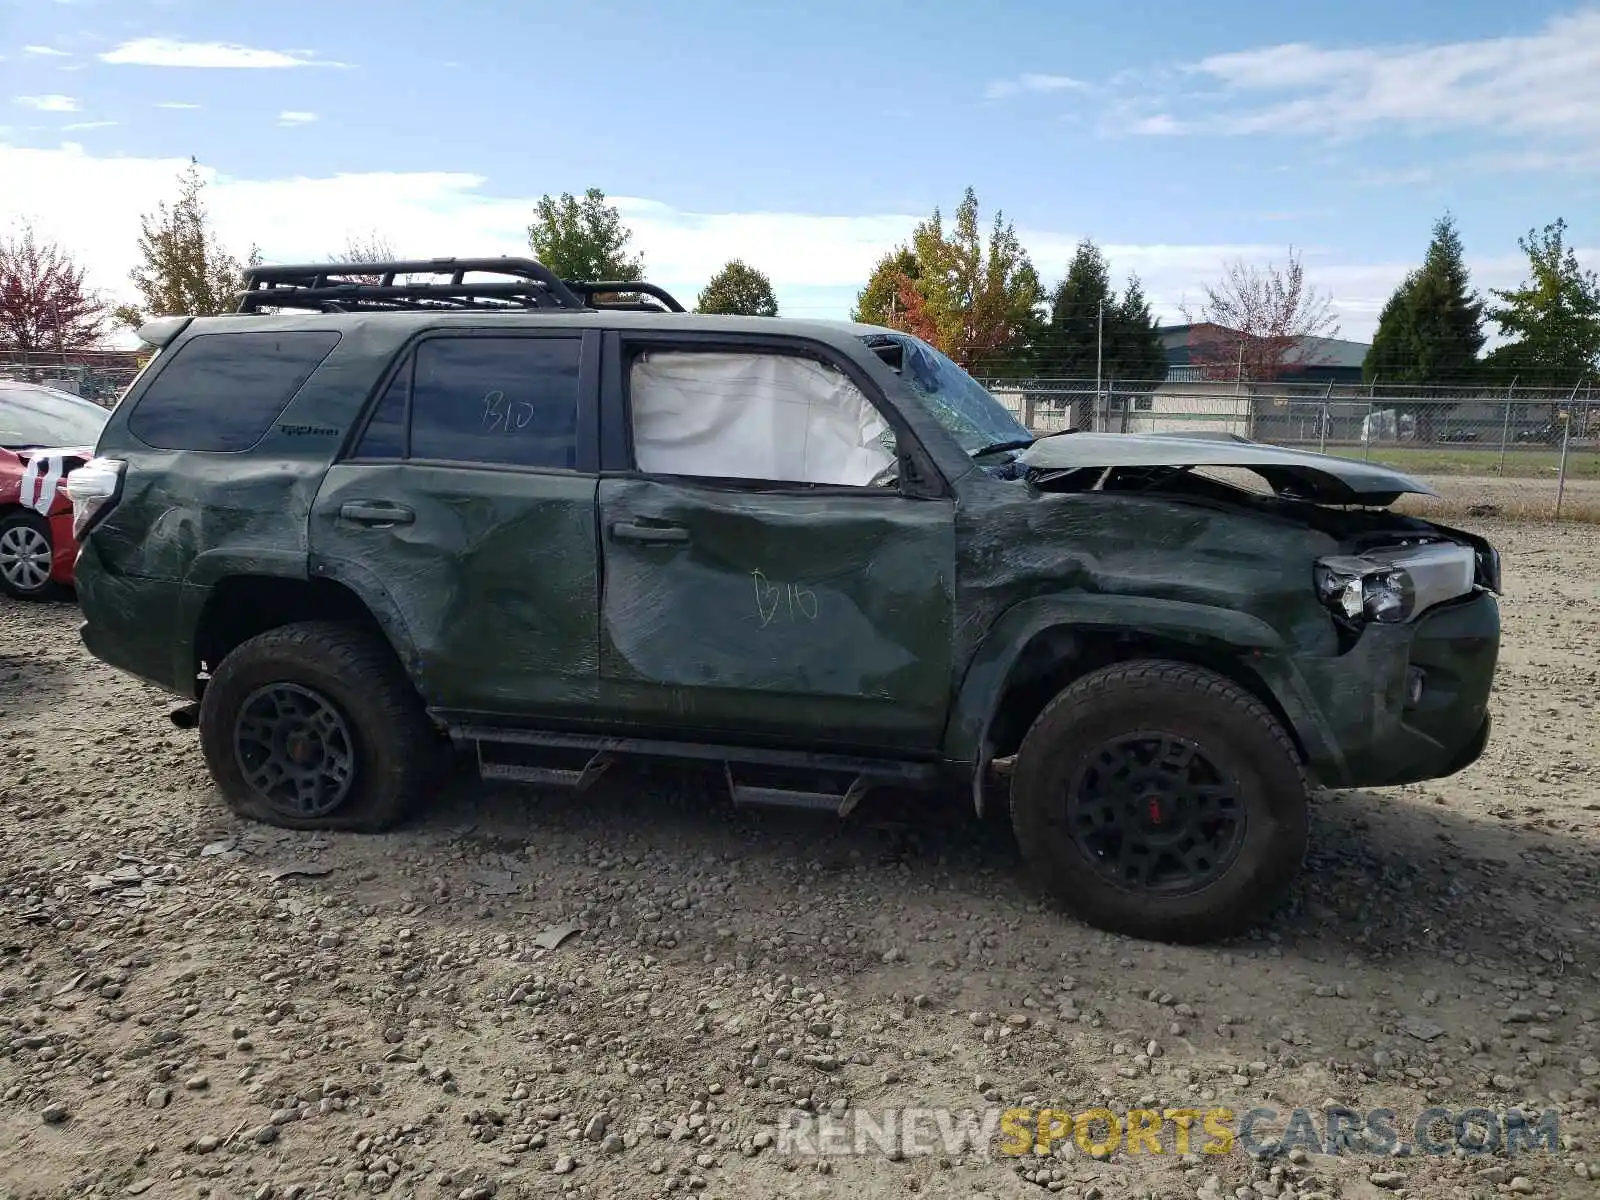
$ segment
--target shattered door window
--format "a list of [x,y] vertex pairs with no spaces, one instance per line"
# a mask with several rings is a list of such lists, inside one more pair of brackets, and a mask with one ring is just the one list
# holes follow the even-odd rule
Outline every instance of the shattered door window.
[[881,485],[897,462],[891,429],[865,395],[841,370],[809,358],[786,354],[669,351],[641,354],[632,365],[629,384],[635,464],[644,473],[839,486]]

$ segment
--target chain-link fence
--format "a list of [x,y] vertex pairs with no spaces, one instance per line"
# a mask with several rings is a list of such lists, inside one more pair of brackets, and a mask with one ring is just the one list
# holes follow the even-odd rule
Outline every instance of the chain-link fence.
[[1209,432],[1384,463],[1431,483],[1451,507],[1491,513],[1600,519],[1600,392],[1591,384],[1561,390],[1421,388],[1326,384],[1251,385],[1222,382],[1142,382],[1050,379],[988,383],[989,389],[1037,434],[1068,429],[1131,433]]

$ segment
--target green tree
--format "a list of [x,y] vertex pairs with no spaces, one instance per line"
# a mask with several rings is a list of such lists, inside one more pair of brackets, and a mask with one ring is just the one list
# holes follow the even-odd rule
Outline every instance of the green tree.
[[1135,381],[1161,381],[1166,377],[1167,361],[1165,349],[1158,334],[1159,324],[1152,312],[1137,275],[1130,274],[1127,284],[1110,317],[1107,352],[1109,377]]
[[581,281],[641,281],[644,274],[643,255],[629,256],[626,249],[633,233],[623,224],[618,210],[606,202],[604,193],[599,188],[589,188],[581,200],[566,192],[555,198],[545,193],[537,204],[534,222],[528,226],[529,245],[538,259],[562,280]]
[[911,302],[903,307],[897,303],[888,323],[925,337],[961,365],[984,374],[1006,374],[1025,355],[1040,324],[1042,289],[1038,275],[1010,224],[997,212],[986,241],[979,227],[979,202],[974,190],[968,186],[948,233],[938,209],[914,231],[910,248],[919,269],[915,280],[901,279],[902,297]]
[[1079,243],[1065,275],[1052,294],[1048,324],[1039,341],[1038,373],[1071,378],[1094,378],[1098,364],[1104,378],[1147,381],[1165,378],[1166,356],[1156,331],[1158,327],[1137,275],[1131,275],[1120,298],[1111,285],[1111,267],[1104,253],[1087,237]]
[[1089,238],[1079,241],[1065,275],[1052,294],[1047,328],[1041,339],[1041,373],[1069,378],[1092,378],[1096,371],[1097,351],[1101,346],[1103,310],[1110,310],[1114,324],[1116,302],[1111,283],[1110,266],[1102,251]]
[[699,296],[695,311],[706,314],[761,316],[778,316],[778,306],[770,280],[765,274],[735,258],[726,264],[712,278]]
[[1391,294],[1381,311],[1373,338],[1363,362],[1363,377],[1368,382],[1383,380],[1393,382],[1410,382],[1420,360],[1414,319],[1413,298],[1418,272],[1412,270]]
[[1462,244],[1452,218],[1447,213],[1434,224],[1432,238],[1422,266],[1407,276],[1387,301],[1363,367],[1366,379],[1415,384],[1461,383],[1478,375],[1478,356],[1485,339],[1482,324],[1485,306],[1470,286]]
[[234,311],[243,284],[243,267],[257,265],[262,259],[253,245],[243,265],[219,243],[201,196],[205,185],[194,157],[188,167],[179,176],[178,197],[170,207],[162,201],[155,212],[142,215],[138,248],[141,261],[129,274],[143,300],[142,306],[120,306],[114,311],[118,321],[134,329],[153,316],[176,315],[210,316]]
[[1503,303],[1488,312],[1504,336],[1514,339],[1488,355],[1485,362],[1494,376],[1518,374],[1524,382],[1567,387],[1600,370],[1600,279],[1580,266],[1572,249],[1565,245],[1566,222],[1560,218],[1540,231],[1531,231],[1518,245],[1529,257],[1530,277],[1521,288],[1491,291]]
[[858,293],[856,304],[850,314],[851,321],[890,327],[896,312],[901,308],[900,297],[901,288],[908,283],[914,284],[921,272],[915,253],[907,246],[901,245],[884,255],[876,264],[865,288]]

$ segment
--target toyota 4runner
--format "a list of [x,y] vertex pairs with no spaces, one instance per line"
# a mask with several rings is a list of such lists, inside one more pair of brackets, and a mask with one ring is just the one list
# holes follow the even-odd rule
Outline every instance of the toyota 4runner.
[[693,315],[647,283],[570,283],[525,258],[254,268],[234,315],[154,320],[140,335],[159,352],[116,407],[90,462],[71,476],[84,642],[97,657],[180,696],[223,797],[241,815],[298,829],[385,830],[429,798],[450,747],[474,754],[484,777],[582,789],[625,754],[703,761],[721,767],[735,802],[852,809],[873,786],[966,789],[976,809],[1005,804],[1024,858],[1065,906],[1096,926],[1160,940],[1208,939],[1242,932],[1274,908],[1304,858],[1309,787],[1388,786],[1456,773],[1482,753],[1499,638],[1499,555],[1479,536],[1388,511],[1400,494],[1430,489],[1387,468],[1219,435],[1030,434],[995,397],[929,344],[894,330],[834,322]]

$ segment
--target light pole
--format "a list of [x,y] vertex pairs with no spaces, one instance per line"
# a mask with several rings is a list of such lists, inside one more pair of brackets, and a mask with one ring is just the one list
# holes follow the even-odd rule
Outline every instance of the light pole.
[[1105,418],[1099,415],[1105,412],[1105,404],[1102,386],[1103,345],[1103,318],[1104,302],[1103,298],[1097,303],[1097,343],[1096,366],[1096,401],[1097,423],[1105,423]]

